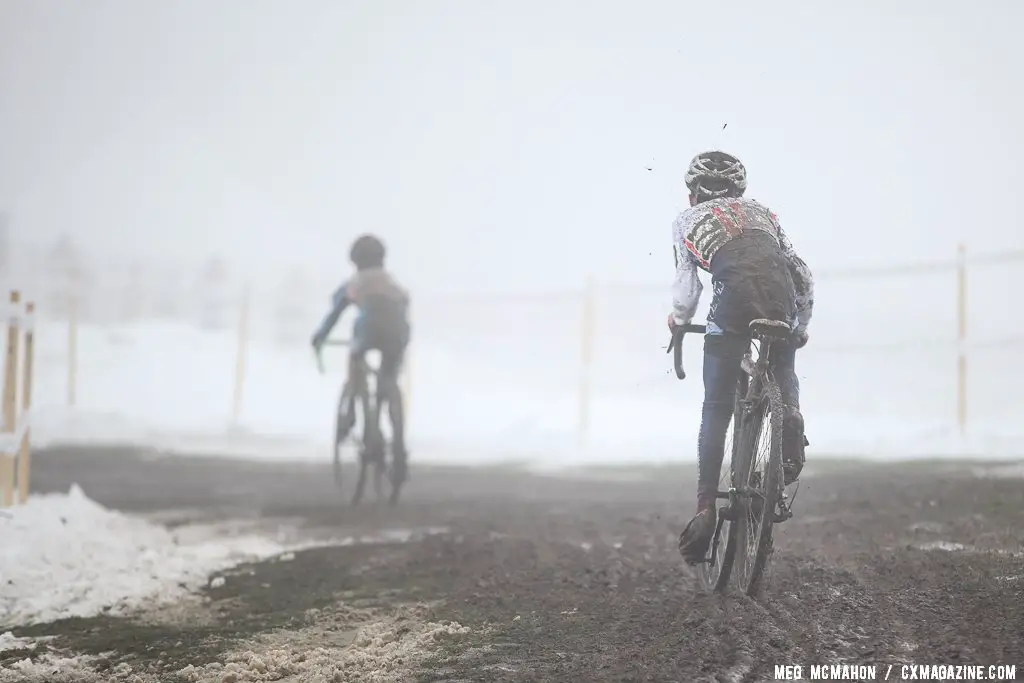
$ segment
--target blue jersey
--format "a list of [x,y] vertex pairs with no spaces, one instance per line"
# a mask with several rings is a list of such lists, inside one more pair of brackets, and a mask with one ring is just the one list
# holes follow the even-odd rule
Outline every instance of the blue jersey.
[[355,325],[355,337],[361,337],[370,332],[378,336],[382,334],[399,334],[408,327],[408,312],[409,294],[384,268],[372,268],[359,271],[335,291],[331,300],[331,308],[314,335],[314,341],[321,343],[326,339],[342,314],[350,306],[355,306],[360,310]]

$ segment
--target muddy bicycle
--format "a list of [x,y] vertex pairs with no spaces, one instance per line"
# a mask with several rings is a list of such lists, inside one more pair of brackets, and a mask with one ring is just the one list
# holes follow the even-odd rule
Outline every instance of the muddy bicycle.
[[[773,526],[792,517],[791,502],[785,489],[782,454],[784,405],[769,360],[772,344],[790,339],[791,329],[786,322],[758,318],[749,324],[751,345],[742,359],[731,426],[731,438],[727,438],[725,455],[730,462],[723,462],[722,481],[717,499],[727,501],[717,512],[717,523],[710,545],[710,553],[696,568],[702,586],[711,591],[724,592],[735,567],[743,592],[750,596],[757,595],[773,549]],[[680,380],[686,377],[682,362],[682,342],[686,333],[706,333],[706,326],[691,324],[675,329],[668,351],[674,351],[675,373]]]
[[[375,496],[379,500],[384,497],[384,480],[391,486],[387,501],[392,505],[397,503],[406,473],[396,471],[392,440],[380,428],[380,415],[383,404],[389,401],[381,399],[378,391],[380,364],[371,364],[367,357],[371,353],[379,355],[380,351],[370,350],[360,359],[357,372],[347,378],[340,395],[336,414],[333,453],[333,473],[336,486],[342,491],[344,482],[342,456],[342,445],[349,440],[355,445],[358,455],[358,475],[350,504],[358,505],[363,498],[369,468],[373,467]],[[397,408],[389,404],[388,414],[391,425],[391,434],[395,433],[396,423],[404,418],[401,406]],[[350,346],[350,340],[327,340],[324,346]],[[324,369],[322,357],[317,353],[317,364],[322,375]],[[362,430],[356,429],[361,418]]]

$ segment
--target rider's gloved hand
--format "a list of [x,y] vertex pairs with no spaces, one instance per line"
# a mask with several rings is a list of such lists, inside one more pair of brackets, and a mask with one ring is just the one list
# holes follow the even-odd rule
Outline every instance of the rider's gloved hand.
[[681,323],[677,322],[675,318],[675,314],[671,312],[668,314],[667,321],[669,330],[674,333],[675,329],[681,325]]
[[798,329],[792,333],[792,341],[795,348],[798,349],[803,348],[807,343],[809,336],[806,329]]
[[311,345],[314,350],[318,352],[323,344],[323,340],[319,334],[320,333],[315,333],[311,339]]

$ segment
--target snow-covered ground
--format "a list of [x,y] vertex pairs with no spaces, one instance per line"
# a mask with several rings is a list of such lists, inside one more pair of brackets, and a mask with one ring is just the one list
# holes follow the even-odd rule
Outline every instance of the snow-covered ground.
[[0,519],[0,533],[4,539],[0,547],[0,626],[44,622],[66,617],[87,617],[106,611],[115,613],[148,605],[159,605],[177,600],[189,590],[206,582],[210,573],[249,560],[266,558],[285,552],[288,546],[257,533],[227,535],[200,528],[181,527],[172,531],[138,518],[112,511],[87,498],[76,485],[68,493],[33,496],[25,505],[8,509]]
[[[685,360],[691,376],[681,383],[670,372],[661,336],[637,340],[599,329],[586,439],[580,438],[579,362],[571,327],[552,317],[550,340],[530,332],[487,331],[471,338],[462,314],[457,320],[436,316],[434,327],[422,325],[411,349],[410,448],[417,461],[476,463],[517,460],[552,466],[590,462],[666,461],[689,458],[694,451],[702,397],[699,337],[688,342]],[[73,409],[67,406],[68,340],[66,323],[44,322],[39,325],[32,421],[34,445],[59,442],[131,442],[171,449],[227,453],[253,457],[318,459],[325,457],[332,428],[332,415],[344,368],[344,349],[326,350],[327,373],[319,375],[309,349],[302,342],[288,348],[254,339],[249,347],[240,420],[231,421],[237,345],[235,332],[204,331],[181,324],[149,323],[111,327],[82,326],[78,331],[77,402]],[[1001,383],[992,381],[1009,356],[998,349],[972,360],[973,394],[971,427],[963,438],[954,429],[953,357],[947,349],[910,344],[888,351],[830,348],[827,339],[808,346],[798,359],[813,455],[852,455],[883,458],[927,456],[1015,457],[1024,454],[1024,428],[1011,428],[1014,410]],[[541,313],[530,313],[536,331]]]
[[444,527],[361,529],[357,527],[339,527],[315,534],[289,520],[226,519],[211,523],[182,523],[168,529],[155,517],[131,515],[108,509],[88,498],[76,484],[67,493],[34,495],[24,504],[0,511],[0,651],[27,646],[26,642],[4,634],[4,627],[47,622],[63,618],[125,613],[158,608],[180,601],[201,586],[225,581],[216,574],[242,563],[276,557],[280,561],[294,560],[294,551],[323,546],[407,542],[426,534],[446,532]]

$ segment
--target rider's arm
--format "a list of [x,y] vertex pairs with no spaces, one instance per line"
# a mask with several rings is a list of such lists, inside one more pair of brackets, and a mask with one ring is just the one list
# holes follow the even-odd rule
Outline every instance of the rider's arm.
[[312,338],[314,346],[319,347],[330,333],[344,311],[352,302],[349,296],[349,284],[347,281],[333,293],[331,301],[331,308]]
[[803,332],[807,330],[813,311],[814,297],[814,285],[812,273],[807,265],[797,254],[792,244],[779,224],[777,218],[773,215],[779,235],[780,245],[789,265],[796,291],[796,304],[798,321],[797,330]]
[[702,284],[699,278],[699,266],[695,256],[684,247],[678,222],[674,227],[674,242],[675,276],[672,288],[673,300],[673,318],[675,323],[679,325],[689,324],[694,317],[703,288]]

